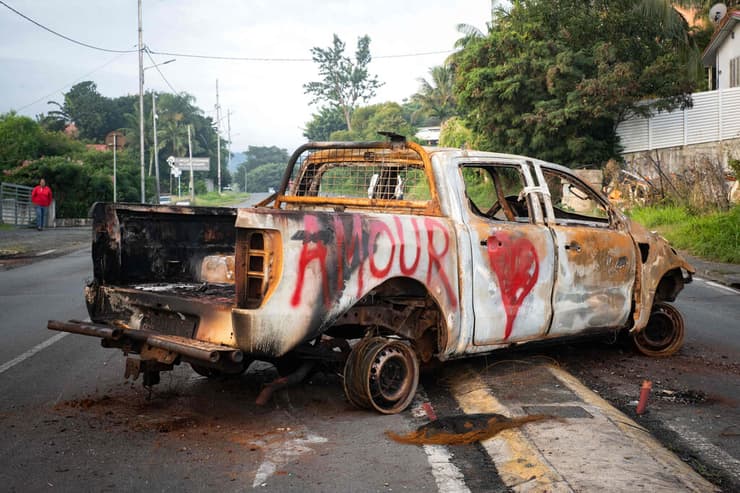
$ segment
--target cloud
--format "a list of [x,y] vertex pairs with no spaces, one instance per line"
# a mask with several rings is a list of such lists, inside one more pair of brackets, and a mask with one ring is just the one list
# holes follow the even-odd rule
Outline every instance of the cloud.
[[[154,51],[216,55],[228,57],[311,58],[310,48],[330,46],[333,32],[346,42],[348,53],[353,53],[358,36],[370,35],[373,60],[369,68],[385,83],[372,102],[401,101],[418,90],[418,78],[427,76],[430,67],[443,63],[444,54],[402,58],[376,58],[381,56],[449,50],[459,36],[455,28],[459,22],[483,27],[490,17],[489,0],[434,1],[361,0],[309,2],[293,0],[211,0],[143,0],[143,28],[145,43]],[[318,108],[309,106],[310,99],[303,94],[303,84],[318,77],[313,62],[268,62],[222,61],[175,57],[178,61],[159,68],[175,89],[195,95],[197,105],[213,116],[218,78],[222,110],[231,110],[232,148],[239,151],[250,145],[276,145],[290,150],[304,142],[301,129]],[[45,104],[48,99],[62,101],[62,93],[79,80],[94,80],[102,94],[111,97],[138,93],[138,56],[99,52],[78,46],[44,31],[0,5],[0,32],[4,32],[0,53],[0,113],[24,107],[21,113],[32,116],[52,109]],[[135,49],[137,41],[137,4],[129,0],[44,2],[17,0],[8,2],[12,7],[54,30],[85,43],[112,49]],[[145,71],[146,89],[161,91],[171,90],[154,69]],[[172,57],[158,54],[155,59],[160,62]],[[54,97],[42,97],[55,91]],[[152,63],[145,56],[145,66]]]

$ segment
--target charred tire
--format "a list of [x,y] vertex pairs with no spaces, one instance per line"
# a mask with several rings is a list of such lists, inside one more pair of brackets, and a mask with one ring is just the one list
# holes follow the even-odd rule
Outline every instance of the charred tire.
[[675,307],[666,303],[659,302],[654,304],[649,320],[645,328],[632,336],[635,347],[642,354],[653,357],[664,357],[673,355],[681,348],[684,340],[685,330],[683,317]]
[[215,379],[223,377],[231,377],[243,374],[249,366],[252,360],[248,361],[245,361],[238,369],[228,372],[218,369],[210,367],[198,365],[193,363],[190,363],[192,370],[199,375],[211,379]]
[[344,389],[348,400],[356,406],[362,408],[373,409],[383,414],[396,414],[406,409],[415,396],[419,379],[419,364],[415,353],[409,345],[403,342],[379,337],[375,337],[362,340],[354,347],[347,360],[344,371]]

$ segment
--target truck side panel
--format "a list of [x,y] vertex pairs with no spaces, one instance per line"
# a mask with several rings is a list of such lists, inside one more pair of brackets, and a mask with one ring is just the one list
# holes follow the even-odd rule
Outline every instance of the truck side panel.
[[[245,209],[238,211],[237,228],[279,232],[281,245],[273,245],[282,251],[283,266],[272,266],[281,270],[282,276],[268,276],[275,279],[260,307],[237,307],[234,311],[234,330],[239,346],[246,351],[280,356],[302,341],[314,337],[329,327],[360,300],[386,281],[396,278],[414,279],[426,288],[446,317],[459,312],[459,285],[457,269],[457,244],[453,228],[447,219],[436,217],[365,213],[360,214],[320,212],[280,211],[259,211]],[[251,256],[237,252],[237,258]]]

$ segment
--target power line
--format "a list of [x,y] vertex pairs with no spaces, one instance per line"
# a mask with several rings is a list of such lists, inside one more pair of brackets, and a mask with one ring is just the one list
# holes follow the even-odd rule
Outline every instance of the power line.
[[176,90],[174,88],[160,70],[158,65],[153,58],[149,49],[145,47],[145,51],[147,55],[153,64],[154,67],[165,82],[173,92],[174,94],[178,94],[180,93]]
[[50,97],[80,81],[86,78],[96,72],[104,68],[125,55],[127,53],[122,53],[108,61],[102,65],[68,83],[56,90],[46,95],[39,98],[32,102],[21,107],[16,109],[17,113],[44,100]]
[[[147,48],[148,52],[152,54],[168,56],[175,56],[187,58],[239,61],[262,62],[312,62],[313,58],[249,57],[223,56],[216,55],[185,53],[181,53],[158,51]],[[48,32],[80,46],[100,51],[114,53],[133,53],[139,50],[117,50],[100,47],[76,40],[70,37],[60,33],[46,26],[22,13],[9,5],[5,1],[0,0],[0,4],[31,23]],[[420,52],[400,54],[382,55],[374,56],[373,59],[387,59],[416,57],[445,54],[450,54],[456,50],[438,50],[436,51]]]
[[[255,57],[246,57],[224,56],[200,54],[184,53],[169,52],[152,50],[148,48],[149,53],[166,56],[174,56],[188,58],[237,61],[264,62],[313,62],[313,58],[277,58]],[[385,59],[400,58],[415,57],[453,53],[456,50],[441,50],[437,51],[422,52],[402,54],[373,56],[372,59]]]
[[313,60],[309,58],[273,58],[251,57],[244,57],[222,56],[213,55],[195,54],[176,53],[168,52],[162,52],[154,50],[149,50],[153,54],[168,56],[175,56],[187,58],[209,59],[216,60],[244,61],[265,62],[310,62]]
[[136,52],[138,50],[116,50],[103,48],[79,41],[55,31],[20,12],[9,5],[5,1],[0,0],[0,4],[4,6],[16,14],[44,30],[55,35],[73,43],[92,49],[105,52],[115,53],[119,53],[123,54]]

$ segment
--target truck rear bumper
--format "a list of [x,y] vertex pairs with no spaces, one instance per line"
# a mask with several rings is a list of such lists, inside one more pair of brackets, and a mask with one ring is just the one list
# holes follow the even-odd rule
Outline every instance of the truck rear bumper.
[[166,364],[176,363],[181,359],[191,362],[205,364],[212,367],[222,367],[226,368],[243,363],[244,355],[240,349],[179,336],[162,334],[150,331],[113,327],[104,324],[88,323],[74,320],[67,322],[50,320],[47,325],[48,329],[102,338],[101,344],[105,347],[117,347],[128,353],[140,354],[143,359],[153,359]]

